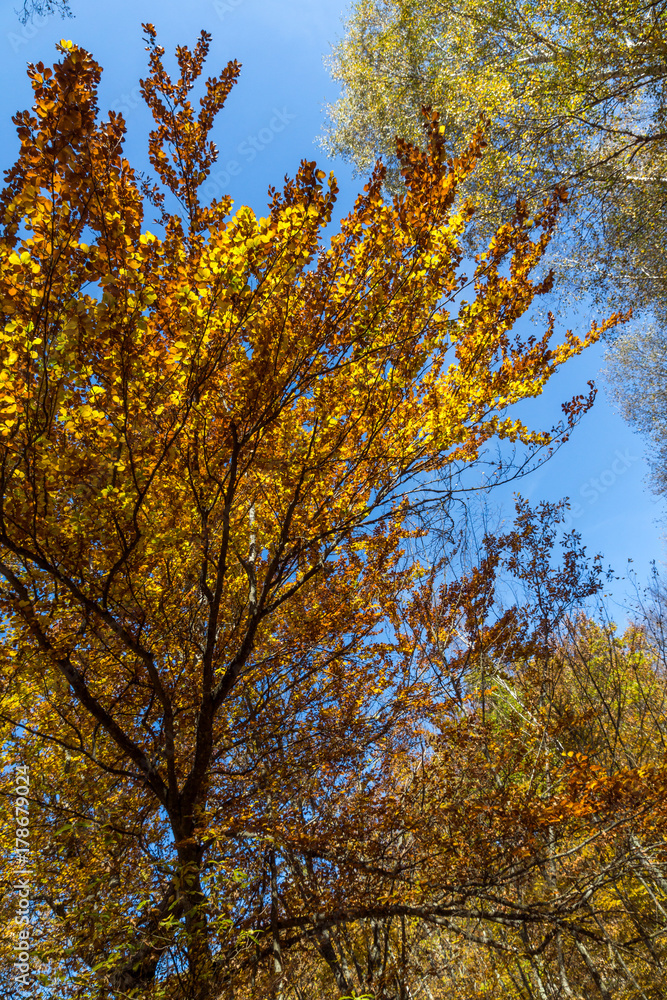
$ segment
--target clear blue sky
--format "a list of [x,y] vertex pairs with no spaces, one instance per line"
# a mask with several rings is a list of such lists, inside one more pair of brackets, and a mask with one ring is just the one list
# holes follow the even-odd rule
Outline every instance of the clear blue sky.
[[[128,125],[127,153],[135,166],[147,168],[145,142],[150,120],[140,100],[137,84],[147,67],[141,28],[142,21],[152,21],[169,56],[177,44],[193,45],[202,27],[213,34],[208,70],[213,75],[232,57],[243,63],[241,78],[220,119],[215,138],[221,154],[212,176],[222,190],[261,213],[269,184],[279,185],[285,173],[294,174],[301,158],[317,159],[325,169],[335,168],[341,188],[339,209],[348,210],[359,186],[345,163],[328,161],[314,141],[322,126],[324,104],[335,99],[337,91],[323,64],[323,57],[342,30],[343,3],[339,0],[192,0],[188,3],[161,0],[119,0],[94,4],[91,0],[72,0],[73,20],[63,20],[57,15],[22,28],[12,0],[2,0],[0,19],[0,149],[3,169],[12,164],[18,147],[10,115],[29,105],[31,92],[24,72],[27,61],[54,62],[56,41],[64,36],[89,49],[104,68],[100,97],[100,108],[122,110]],[[651,559],[663,560],[664,507],[646,490],[642,442],[610,408],[601,385],[598,401],[566,445],[545,467],[520,483],[520,491],[533,502],[569,496],[572,502],[571,525],[581,532],[590,553],[599,552],[621,573],[631,558],[640,582],[647,578]],[[549,427],[560,417],[560,401],[586,390],[587,379],[598,379],[603,350],[596,348],[565,366],[543,397],[523,410],[531,425]],[[511,516],[511,492],[506,490],[500,499]],[[624,586],[616,585],[613,592],[620,598]]]

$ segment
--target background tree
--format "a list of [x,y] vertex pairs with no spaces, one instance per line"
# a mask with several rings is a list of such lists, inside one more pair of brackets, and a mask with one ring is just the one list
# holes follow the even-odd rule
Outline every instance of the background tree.
[[[571,192],[568,208],[550,257],[557,270],[561,300],[569,292],[622,299],[639,310],[652,309],[664,320],[667,300],[663,253],[667,235],[665,98],[667,6],[662,2],[639,3],[614,0],[602,4],[555,0],[466,0],[452,5],[441,0],[358,0],[352,6],[345,37],[333,50],[332,73],[342,86],[342,97],[330,110],[324,146],[349,158],[364,172],[378,155],[396,168],[394,137],[398,134],[419,142],[421,106],[432,105],[442,115],[447,150],[453,154],[465,147],[467,135],[483,115],[490,119],[488,148],[483,161],[467,183],[477,207],[473,244],[511,214],[518,193],[537,206],[554,184],[563,182]],[[387,177],[393,189],[400,182],[395,168]]]
[[68,0],[24,0],[20,15],[22,23],[26,23],[35,16],[47,16],[58,11],[62,17],[73,17]]
[[648,446],[647,452],[652,474],[652,486],[657,493],[664,493],[667,489],[667,423],[666,419],[667,393],[667,343],[664,328],[655,323],[640,327],[636,327],[615,340],[607,354],[605,372],[608,391],[626,420],[642,434]]
[[[408,760],[393,781],[402,796],[400,862],[393,871],[404,901],[425,884],[432,907],[410,912],[406,930],[394,922],[387,980],[403,975],[403,989],[389,988],[387,996],[423,994],[440,997],[658,997],[664,993],[665,873],[665,637],[650,614],[620,637],[615,628],[569,612],[599,591],[600,580],[574,533],[566,536],[560,566],[553,546],[562,514],[547,504],[535,512],[521,504],[513,533],[488,539],[482,592],[473,575],[433,589],[429,582],[416,593],[410,620],[415,627],[415,648],[445,684],[422,757]],[[500,601],[507,588],[504,572],[520,587],[516,605]]]
[[[530,281],[556,225],[558,193],[530,221],[524,206],[494,235],[475,272],[473,301],[461,303],[460,240],[470,211],[457,205],[457,189],[481,155],[480,133],[460,159],[448,162],[438,117],[426,120],[427,148],[401,143],[404,194],[387,203],[379,168],[326,247],[321,240],[335,201],[336,183],[306,161],[281,192],[272,189],[266,218],[222,200],[203,205],[198,193],[217,155],[208,134],[239,72],[235,62],[207,81],[196,112],[189,97],[203,69],[209,38],[176,52],[181,76],[172,82],[149,24],[150,73],[141,86],[156,123],[148,147],[157,182],[140,184],[122,152],[124,122],[118,114],[99,122],[96,95],[101,70],[87,52],[68,42],[56,67],[30,66],[35,107],[15,117],[22,149],[0,198],[0,308],[2,312],[0,446],[3,774],[18,761],[29,766],[36,916],[32,953],[43,988],[61,997],[133,996],[205,999],[238,990],[273,992],[314,953],[324,987],[346,990],[352,980],[331,928],[370,934],[374,978],[380,947],[398,918],[405,961],[411,919],[440,918],[446,904],[414,876],[396,883],[410,845],[404,822],[406,761],[417,760],[438,693],[414,653],[401,609],[422,571],[401,556],[417,512],[442,501],[436,477],[455,463],[473,463],[491,439],[510,439],[532,450],[547,447],[554,434],[531,430],[507,411],[514,402],[539,395],[551,374],[610,325],[552,347],[553,321],[542,338],[515,336],[511,326],[551,283]],[[11,892],[2,898],[4,976],[11,976]],[[469,601],[484,603],[491,563],[470,577]],[[457,888],[453,914],[477,921],[480,907]],[[158,236],[143,225],[146,198],[159,212]],[[588,403],[576,398],[566,408],[565,433]],[[449,840],[425,845],[447,855]]]

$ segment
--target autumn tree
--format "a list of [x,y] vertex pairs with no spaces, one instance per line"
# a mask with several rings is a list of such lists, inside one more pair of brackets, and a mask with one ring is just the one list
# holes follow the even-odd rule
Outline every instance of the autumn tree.
[[[1,196],[0,538],[3,773],[8,783],[17,765],[29,769],[33,975],[47,994],[62,997],[206,998],[275,992],[309,955],[321,962],[323,989],[347,990],[352,980],[331,928],[373,930],[373,921],[437,913],[443,905],[414,878],[401,912],[391,885],[395,854],[406,842],[392,781],[423,744],[423,727],[439,697],[430,675],[417,667],[402,609],[424,571],[402,556],[419,510],[441,501],[446,470],[476,461],[490,440],[510,440],[529,450],[547,447],[555,434],[530,429],[509,411],[514,402],[537,396],[558,367],[600,336],[600,328],[553,345],[553,321],[542,335],[513,333],[512,326],[550,283],[529,276],[548,248],[562,194],[557,192],[530,219],[522,202],[479,257],[469,301],[464,301],[460,243],[471,209],[457,200],[459,186],[477,165],[485,141],[479,131],[459,159],[448,159],[438,117],[425,117],[426,147],[399,143],[404,193],[385,201],[381,167],[325,244],[337,185],[308,161],[271,198],[264,218],[226,198],[204,205],[198,194],[217,156],[209,133],[240,71],[235,62],[205,83],[197,110],[189,97],[201,75],[210,37],[176,51],[180,77],[170,79],[152,25],[145,26],[151,69],[141,88],[156,123],[148,142],[155,181],[141,180],[123,155],[123,117],[98,118],[99,67],[85,50],[63,41],[60,63],[29,67],[35,106],[15,117],[22,149]],[[13,995],[14,894],[2,898],[4,995]],[[15,837],[12,784],[7,784],[2,825],[7,844]],[[566,406],[565,433],[589,403],[580,398]],[[459,892],[456,913],[474,920],[477,909]],[[484,600],[486,573],[483,566],[469,585]],[[11,852],[3,859],[3,881],[12,888]],[[158,214],[152,229],[143,220],[147,204]]]
[[[622,633],[612,624],[581,612],[602,589],[600,562],[588,559],[574,531],[556,543],[564,512],[546,503],[534,510],[520,502],[513,532],[488,536],[479,562],[485,586],[480,587],[476,571],[436,585],[435,574],[415,589],[405,621],[412,626],[413,649],[422,669],[435,671],[442,695],[424,732],[425,750],[395,765],[392,788],[401,801],[391,844],[395,898],[412,905],[397,907],[383,955],[386,980],[398,983],[391,996],[426,994],[437,998],[632,997],[659,998],[665,991],[663,938],[667,929],[666,726],[667,683],[664,608],[648,609]],[[514,601],[507,601],[509,581],[514,583]]]
[[[575,532],[556,543],[564,512],[546,503],[532,511],[522,502],[510,534],[488,536],[478,569],[443,582],[441,572],[428,574],[409,594],[400,615],[415,671],[437,687],[438,698],[422,707],[421,743],[401,755],[391,751],[348,786],[340,802],[318,801],[331,832],[317,839],[312,825],[306,842],[293,833],[281,879],[286,925],[293,933],[302,919],[290,914],[293,893],[327,897],[333,873],[345,873],[347,904],[321,926],[327,936],[322,958],[299,949],[288,964],[287,983],[297,996],[314,1000],[333,991],[383,998],[425,995],[442,1000],[494,997],[527,1000],[536,997],[660,997],[665,991],[663,936],[667,927],[665,706],[667,699],[664,638],[646,617],[623,633],[578,611],[602,589],[600,565],[588,559]],[[514,603],[502,598],[511,580],[517,589]],[[372,884],[373,901],[364,898]]]
[[454,5],[438,0],[355,0],[343,40],[334,47],[331,63],[333,75],[342,85],[341,99],[331,107],[324,142],[330,151],[348,156],[363,173],[378,155],[388,161],[392,185],[399,183],[394,136],[420,141],[420,107],[432,104],[442,116],[448,152],[463,150],[467,136],[483,114],[490,119],[487,156],[467,182],[478,205],[476,239],[492,231],[511,214],[518,191],[536,205],[558,181],[571,190],[570,204],[552,251],[561,296],[568,293],[622,296],[638,310],[654,309],[664,318],[667,298],[662,256],[666,233],[665,200],[665,59],[667,12],[664,2],[637,3],[615,0],[601,4],[561,0],[468,0]]

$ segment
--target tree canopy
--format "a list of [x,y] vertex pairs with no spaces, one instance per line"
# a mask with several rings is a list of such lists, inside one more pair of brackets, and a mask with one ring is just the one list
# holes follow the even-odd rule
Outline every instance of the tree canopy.
[[[601,4],[568,0],[465,0],[452,4],[437,0],[355,0],[343,40],[333,49],[332,73],[342,86],[341,99],[331,108],[324,143],[330,151],[348,156],[364,172],[378,155],[396,168],[395,135],[419,141],[421,107],[430,104],[442,115],[447,151],[457,153],[482,116],[489,119],[488,146],[483,160],[466,185],[477,205],[475,240],[484,237],[511,213],[518,193],[536,206],[557,182],[570,189],[569,206],[550,256],[561,280],[558,286],[561,300],[568,290],[629,303],[638,310],[653,309],[664,319],[667,296],[662,254],[667,234],[665,207],[666,160],[665,99],[667,5],[662,2],[639,3],[615,0]],[[395,168],[388,178],[394,188],[400,181]]]
[[651,484],[656,493],[667,493],[667,423],[665,415],[667,411],[667,343],[664,328],[653,323],[642,328],[636,327],[617,338],[607,353],[606,379],[608,391],[626,420],[645,437],[648,447],[647,452],[651,470]]
[[[574,534],[557,556],[558,509],[518,504],[515,528],[487,539],[475,565],[453,578],[449,550],[433,566],[406,555],[424,534],[417,514],[448,501],[447,471],[476,461],[491,440],[512,440],[529,451],[558,443],[591,400],[572,399],[559,432],[532,429],[510,411],[513,403],[539,396],[552,374],[617,320],[557,340],[553,319],[541,336],[517,334],[513,325],[551,284],[531,277],[547,250],[562,199],[558,191],[530,216],[524,204],[495,232],[467,284],[459,268],[469,208],[456,194],[478,165],[484,140],[479,130],[460,157],[449,161],[438,115],[425,118],[425,146],[399,142],[402,192],[387,200],[381,167],[325,242],[337,185],[310,161],[270,195],[266,216],[198,195],[217,156],[210,132],[240,72],[234,61],[204,83],[197,110],[190,97],[202,74],[210,36],[177,50],[179,79],[169,77],[153,26],[145,25],[150,70],[141,87],[154,119],[148,149],[156,180],[140,179],[123,154],[124,121],[97,113],[98,65],[87,51],[66,41],[55,67],[29,66],[34,108],[14,116],[22,148],[1,195],[0,552],[2,772],[10,808],[0,814],[3,842],[30,843],[31,968],[16,961],[15,865],[10,851],[2,858],[0,988],[15,997],[17,978],[50,997],[206,1000],[294,995],[305,1000],[360,994],[403,1000],[425,984],[433,997],[531,996],[550,989],[654,998],[663,993],[665,731],[653,708],[665,684],[660,644],[636,627],[623,637],[572,614],[600,585]],[[526,599],[503,605],[495,591],[502,571],[525,587]]]

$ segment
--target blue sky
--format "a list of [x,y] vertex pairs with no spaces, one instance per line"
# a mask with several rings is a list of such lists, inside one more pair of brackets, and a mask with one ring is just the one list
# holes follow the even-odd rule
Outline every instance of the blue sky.
[[[73,0],[73,20],[52,16],[22,27],[13,0],[3,0],[0,15],[0,160],[4,169],[13,163],[18,146],[10,115],[29,105],[31,93],[24,69],[28,61],[54,62],[56,41],[65,36],[90,50],[104,69],[100,95],[100,108],[122,110],[128,125],[127,153],[135,166],[147,169],[146,140],[150,119],[139,96],[138,81],[147,69],[141,22],[152,21],[169,56],[177,44],[193,45],[202,27],[213,35],[207,70],[214,75],[232,57],[242,62],[241,78],[229,99],[214,136],[221,154],[211,180],[211,194],[229,193],[239,204],[250,204],[258,213],[264,209],[268,185],[279,185],[285,173],[293,175],[301,158],[317,159],[324,169],[335,169],[341,189],[339,211],[349,209],[360,184],[345,163],[327,160],[314,139],[322,131],[323,106],[336,98],[337,90],[323,64],[323,57],[341,32],[345,6],[338,0],[190,0],[189,4],[163,0],[124,0],[95,4],[88,0]],[[595,379],[601,388],[595,405],[564,448],[547,465],[518,484],[521,491],[532,502],[571,497],[570,525],[581,533],[590,553],[599,552],[621,574],[631,558],[640,583],[647,578],[652,559],[664,560],[664,506],[646,489],[643,441],[628,428],[607,402],[599,374],[604,349],[596,347],[564,367],[541,399],[524,408],[524,417],[530,425],[549,427],[560,418],[560,401],[587,390],[587,379]],[[511,488],[497,496],[510,518],[512,510]],[[620,582],[612,588],[619,600],[626,587]],[[576,330],[585,318],[571,321]]]

